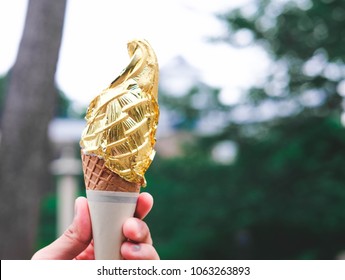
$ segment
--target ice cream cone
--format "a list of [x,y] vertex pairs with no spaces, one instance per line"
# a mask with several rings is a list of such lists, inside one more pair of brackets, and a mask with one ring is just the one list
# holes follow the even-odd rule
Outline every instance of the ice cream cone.
[[128,182],[115,173],[111,171],[105,166],[104,161],[96,156],[87,155],[82,153],[82,160],[86,190],[88,200],[92,226],[94,244],[95,260],[118,259],[122,259],[120,251],[121,245],[125,238],[122,233],[122,226],[126,219],[134,215],[137,198],[140,190],[140,184]]
[[120,248],[123,241],[122,228],[124,221],[134,214],[136,203],[141,186],[146,186],[145,173],[154,158],[155,152],[153,148],[156,141],[155,134],[157,129],[159,113],[158,98],[158,84],[159,70],[156,55],[148,42],[142,38],[128,42],[128,52],[131,57],[129,64],[111,84],[92,100],[87,110],[85,118],[87,122],[80,141],[85,183],[91,218],[96,259],[121,259]]
[[85,186],[87,190],[109,191],[120,192],[131,192],[138,193],[140,190],[140,184],[126,181],[117,174],[113,172],[105,166],[104,160],[96,156],[89,155],[81,153],[84,176]]

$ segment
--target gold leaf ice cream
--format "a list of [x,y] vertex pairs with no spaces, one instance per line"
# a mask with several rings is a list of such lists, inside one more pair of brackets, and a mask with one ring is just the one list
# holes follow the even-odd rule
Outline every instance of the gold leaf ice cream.
[[87,155],[96,156],[104,161],[107,168],[129,182],[138,183],[145,187],[146,183],[144,176],[153,159],[155,152],[153,148],[155,143],[155,135],[158,123],[159,112],[158,101],[158,86],[159,70],[156,56],[152,48],[146,40],[133,40],[128,43],[128,52],[130,57],[130,61],[128,65],[113,82],[96,97],[91,101],[85,117],[87,124],[83,132],[80,143],[83,153]]

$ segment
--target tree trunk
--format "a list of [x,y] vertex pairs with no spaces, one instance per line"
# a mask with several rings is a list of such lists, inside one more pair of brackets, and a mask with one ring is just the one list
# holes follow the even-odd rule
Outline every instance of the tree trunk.
[[47,133],[48,125],[54,113],[57,93],[55,89],[54,79],[62,35],[66,0],[29,0],[26,21],[16,61],[11,72],[3,115],[1,131],[2,133],[0,151],[1,158],[0,173],[0,254],[1,259],[29,259],[33,253],[34,245],[38,223],[39,211],[42,196],[51,183],[49,172],[50,154],[49,143]]

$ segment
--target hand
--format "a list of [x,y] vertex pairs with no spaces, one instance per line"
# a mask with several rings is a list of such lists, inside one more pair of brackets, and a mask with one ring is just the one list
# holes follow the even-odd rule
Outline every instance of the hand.
[[[32,259],[53,259],[57,260],[68,259],[76,259],[81,260],[94,259],[94,252],[92,236],[92,231],[87,200],[83,197],[78,197],[75,203],[75,216],[72,223],[62,236],[46,247],[35,253]],[[159,256],[152,244],[152,241],[148,225],[141,220],[149,213],[153,205],[153,199],[151,195],[147,193],[141,193],[138,198],[135,214],[135,217],[127,219],[123,226],[123,231],[124,235],[128,240],[123,243],[121,249],[121,253],[124,259],[159,259]]]

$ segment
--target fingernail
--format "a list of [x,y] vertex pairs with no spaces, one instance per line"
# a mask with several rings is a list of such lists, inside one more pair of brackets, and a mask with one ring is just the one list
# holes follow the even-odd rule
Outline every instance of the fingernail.
[[140,251],[141,247],[139,244],[136,244],[132,245],[132,249],[135,253],[136,252]]

